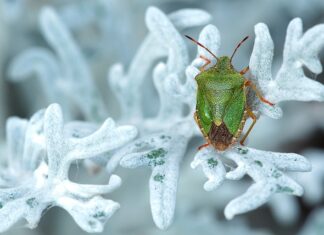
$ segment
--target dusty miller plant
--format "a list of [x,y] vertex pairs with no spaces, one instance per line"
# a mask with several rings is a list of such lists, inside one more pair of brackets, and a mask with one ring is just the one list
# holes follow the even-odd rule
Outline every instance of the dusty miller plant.
[[41,110],[36,113],[28,120],[13,117],[7,120],[7,142],[8,148],[7,167],[1,169],[0,184],[0,233],[6,230],[22,219],[26,219],[28,227],[32,228],[36,227],[43,213],[54,206],[59,206],[69,212],[77,224],[87,232],[99,232],[103,230],[103,225],[119,207],[119,203],[101,197],[112,191],[121,185],[121,179],[116,175],[111,175],[107,185],[89,185],[76,183],[69,180],[68,176],[69,168],[74,161],[90,158],[116,149],[137,136],[137,129],[132,126],[123,126],[117,127],[112,119],[108,118],[99,129],[91,124],[79,122],[72,122],[64,125],[62,113],[60,106],[52,103],[46,110]]
[[[247,212],[256,208],[267,202],[274,193],[284,193],[299,196],[303,195],[303,188],[284,172],[291,171],[311,171],[310,163],[301,155],[290,153],[278,153],[258,150],[237,145],[221,154],[210,147],[198,152],[192,164],[193,168],[201,166],[208,179],[203,188],[208,191],[216,189],[225,179],[232,180],[239,180],[246,175],[250,176],[254,182],[245,193],[229,202],[225,209],[225,215],[227,219],[232,219],[235,215]],[[259,87],[267,99],[277,104],[285,100],[297,100],[304,101],[315,100],[322,101],[324,97],[324,88],[321,84],[306,77],[301,66],[306,65],[312,72],[317,73],[321,72],[321,66],[318,60],[317,55],[323,44],[321,40],[324,34],[323,25],[317,26],[307,31],[303,36],[301,26],[301,19],[294,19],[288,27],[283,63],[274,80],[271,74],[271,67],[273,52],[273,43],[267,28],[263,23],[255,26],[256,39],[250,62],[252,79]],[[172,220],[175,201],[175,188],[162,184],[169,181],[172,176],[172,182],[177,181],[179,167],[167,162],[169,150],[162,146],[152,151],[144,151],[150,143],[146,138],[144,144],[138,141],[125,148],[122,153],[123,157],[120,164],[125,167],[136,167],[142,165],[153,167],[153,174],[150,180],[151,205],[154,221],[158,227],[164,229],[168,227]],[[183,117],[180,123],[176,123],[177,127],[186,123],[188,117],[190,125],[195,125],[192,120],[192,115],[194,111],[195,91],[194,77],[199,73],[198,68],[204,63],[198,58],[181,71],[187,75],[183,81],[181,76],[175,76],[187,61],[187,54],[182,48],[184,37],[179,37],[179,33],[175,33],[170,21],[155,8],[150,8],[147,13],[147,25],[151,33],[159,32],[157,39],[162,39],[167,46],[169,42],[180,43],[175,50],[171,45],[169,49],[168,62],[173,59],[174,70],[171,76],[164,78],[164,83],[158,84],[157,88],[159,92],[161,105],[159,115],[165,106],[162,100],[167,100],[160,91],[164,88],[168,90],[174,102],[181,101],[184,105],[188,102],[190,109],[190,115]],[[199,40],[217,55],[220,44],[220,37],[217,28],[211,24],[202,29]],[[266,115],[272,118],[279,118],[283,115],[279,106],[270,107],[260,103],[253,94],[249,94],[248,103],[253,109],[257,116]],[[154,70],[153,76],[156,86],[158,71],[163,68],[159,63]],[[164,124],[166,120],[173,120],[169,124],[177,120],[178,115],[174,114],[173,118],[166,118],[159,123],[159,127]],[[227,170],[228,163],[223,164],[224,158],[236,163]],[[210,57],[209,53],[198,47],[198,54]],[[183,150],[179,144],[179,148],[171,149],[176,153],[183,155]],[[185,132],[191,132],[190,138],[198,133],[192,127]],[[172,109],[168,108],[164,114],[168,117]],[[154,143],[161,144],[150,136]],[[120,78],[122,73],[114,78]],[[208,59],[215,62],[212,57]],[[155,19],[159,19],[155,25]],[[181,143],[184,139],[178,139]]]
[[[3,230],[8,229],[18,218],[26,218],[32,228],[36,225],[43,211],[50,206],[59,205],[69,211],[79,225],[85,230],[91,232],[101,231],[103,224],[119,205],[114,202],[101,198],[100,195],[109,192],[121,183],[119,178],[112,174],[118,165],[127,168],[146,166],[153,170],[149,181],[151,210],[155,224],[162,229],[168,228],[173,221],[180,164],[187,151],[189,141],[195,136],[201,136],[193,117],[196,97],[196,86],[194,78],[203,62],[198,58],[191,63],[182,30],[207,24],[210,19],[209,13],[195,9],[184,9],[167,15],[154,7],[147,9],[146,22],[149,32],[127,71],[121,64],[114,65],[109,71],[108,82],[117,98],[122,112],[118,122],[135,125],[139,131],[139,137],[132,141],[136,134],[135,129],[128,127],[123,131],[116,131],[113,125],[107,120],[98,132],[106,127],[109,138],[90,138],[101,134],[94,134],[84,138],[63,137],[61,112],[57,105],[50,106],[45,113],[39,128],[44,133],[42,138],[35,139],[47,143],[46,149],[33,141],[29,147],[34,154],[26,155],[14,148],[13,155],[21,158],[31,157],[34,166],[25,171],[33,177],[27,188],[7,183],[15,181],[15,177],[3,178],[4,191],[19,188],[17,195],[12,199],[4,194],[1,197],[4,203],[0,213],[5,213],[5,208],[21,202],[21,214],[3,225]],[[290,153],[279,153],[263,151],[237,145],[222,153],[218,152],[211,148],[204,148],[196,154],[192,163],[192,168],[201,167],[208,180],[203,187],[206,191],[214,190],[226,180],[239,180],[246,175],[250,176],[254,182],[245,193],[229,202],[225,209],[226,218],[231,219],[236,215],[250,211],[264,204],[276,193],[284,193],[299,196],[303,194],[303,188],[285,173],[289,171],[309,171],[311,167],[309,162],[301,155]],[[72,98],[88,120],[98,122],[104,119],[107,113],[93,83],[85,61],[72,37],[53,9],[46,8],[42,10],[40,19],[42,32],[50,44],[55,50],[56,54],[42,48],[29,50],[14,60],[9,72],[13,79],[25,78],[30,72],[37,72],[46,90],[52,89],[49,98],[55,100],[62,96],[67,97],[68,91],[72,90]],[[266,25],[258,23],[255,27],[256,38],[250,62],[251,78],[268,100],[277,104],[284,100],[319,101],[324,100],[324,89],[321,84],[308,78],[304,75],[302,66],[307,66],[313,73],[319,73],[323,70],[317,56],[323,46],[324,26],[319,24],[302,34],[301,19],[294,19],[288,27],[282,66],[273,79],[271,68],[273,53],[273,43]],[[81,186],[68,181],[66,173],[72,159],[82,159],[99,156],[107,160],[106,169],[111,175],[110,186]],[[146,81],[152,76],[159,98],[159,108],[156,116],[150,117],[144,114],[145,106],[151,102],[142,96],[144,89],[151,89]],[[220,45],[220,37],[217,27],[208,24],[200,33],[199,40],[217,55]],[[270,107],[259,102],[253,94],[249,94],[248,102],[257,116],[266,115],[272,118],[281,118],[282,112],[279,106]],[[9,120],[8,141],[10,147],[11,133],[19,134],[19,146],[29,140],[25,131],[26,121],[13,122]],[[70,104],[61,98],[59,102],[69,114]],[[65,188],[65,184],[74,184],[77,190],[64,194],[71,188]],[[198,55],[210,56],[202,48],[198,48]],[[102,146],[95,150],[87,146]],[[65,198],[77,193],[77,198]],[[105,208],[104,213],[99,213],[98,208]],[[79,140],[80,150],[74,148]],[[85,128],[85,124],[79,124],[79,128]],[[80,197],[85,203],[77,202]],[[116,133],[110,137],[109,132]],[[19,124],[19,128],[11,128]],[[65,160],[59,163],[57,159]]]

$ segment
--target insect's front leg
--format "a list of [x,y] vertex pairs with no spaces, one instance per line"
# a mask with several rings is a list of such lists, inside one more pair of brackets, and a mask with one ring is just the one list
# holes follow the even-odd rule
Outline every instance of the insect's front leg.
[[258,89],[253,82],[247,79],[245,79],[244,86],[247,87],[247,86],[251,87],[254,92],[255,92],[257,96],[260,100],[262,102],[267,104],[271,106],[273,106],[275,105],[263,97],[261,93]]
[[198,149],[199,151],[204,148],[209,146],[211,144],[207,142],[207,143],[204,144],[199,146]]

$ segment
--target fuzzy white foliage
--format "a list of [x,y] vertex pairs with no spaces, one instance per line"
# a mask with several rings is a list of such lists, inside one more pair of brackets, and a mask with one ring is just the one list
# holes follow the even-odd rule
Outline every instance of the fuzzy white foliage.
[[225,216],[230,219],[234,217],[237,214],[246,212],[256,208],[267,202],[274,193],[285,193],[297,196],[301,196],[303,193],[302,187],[284,173],[288,171],[311,171],[311,164],[302,156],[290,153],[291,154],[268,152],[256,150],[249,148],[247,150],[246,157],[241,155],[245,153],[226,152],[227,157],[235,162],[238,166],[236,169],[227,173],[227,179],[236,180],[246,174],[250,176],[255,182],[244,194],[230,202],[225,209]]
[[89,68],[80,50],[77,46],[71,34],[59,17],[53,8],[48,7],[44,7],[41,11],[39,19],[42,33],[50,45],[51,45],[57,54],[53,54],[50,50],[43,48],[35,48],[29,49],[14,59],[9,69],[9,76],[12,81],[20,81],[30,76],[31,74],[36,73],[42,83],[42,85],[49,102],[58,102],[63,108],[65,113],[71,113],[71,104],[69,101],[71,97],[88,120],[100,122],[107,117],[107,111],[91,76]]
[[[287,29],[287,34],[283,54],[283,62],[279,70],[274,78],[272,76],[272,62],[274,45],[266,25],[262,23],[256,24],[255,29],[256,38],[250,61],[250,70],[254,81],[256,81],[266,98],[275,103],[288,100],[307,101],[315,100],[316,101],[324,101],[324,87],[319,82],[312,80],[304,75],[303,66],[305,66],[313,73],[318,74],[322,72],[322,66],[317,55],[324,46],[324,24],[317,25],[308,30],[303,35],[302,28],[302,22],[300,18],[295,18],[290,23]],[[273,118],[277,118],[281,116],[280,110],[272,110],[267,106],[261,103],[260,111],[265,114]]]
[[[305,75],[303,69],[303,65],[313,73],[318,74],[322,72],[322,66],[318,57],[319,52],[324,46],[324,24],[317,25],[309,29],[303,35],[302,22],[298,17],[290,22],[287,32],[284,48],[282,65],[274,78],[272,76],[272,66],[273,50],[274,46],[268,29],[266,25],[261,23],[255,26],[255,31],[256,37],[253,52],[250,61],[250,69],[253,77],[252,79],[257,83],[267,99],[275,103],[288,100],[309,101],[324,101],[324,88],[319,82],[312,80]],[[323,196],[321,184],[321,176],[322,172],[319,165],[321,158],[312,157],[311,161],[314,167],[311,173],[301,175],[297,175],[297,178],[306,189],[305,200],[311,204],[317,202]],[[286,216],[282,213],[275,216],[282,221],[290,222],[295,220],[298,213],[298,208],[295,201],[285,198],[286,205],[292,205],[284,212],[291,214]],[[257,101],[260,112],[273,118],[277,118],[282,115],[282,111],[277,107],[273,109]],[[282,198],[271,204],[275,212],[280,208],[284,208]],[[309,155],[313,156],[314,152]]]
[[149,166],[152,170],[152,174],[149,182],[150,192],[150,201],[153,219],[159,228],[164,229],[168,227],[172,223],[176,202],[176,195],[180,163],[185,153],[187,144],[187,140],[184,136],[180,136],[171,132],[163,133],[159,136],[154,135],[150,136],[146,136],[140,139],[128,146],[121,152],[117,152],[118,155],[124,156],[120,163],[122,167],[133,168],[140,166]]
[[[144,165],[152,167],[152,175],[150,179],[150,199],[152,214],[155,223],[161,230],[169,227],[173,220],[175,205],[180,162],[186,151],[188,142],[195,133],[194,122],[192,118],[194,99],[190,94],[195,90],[193,81],[186,76],[186,69],[189,63],[189,56],[185,45],[184,38],[178,31],[191,27],[206,24],[211,17],[202,10],[188,9],[178,11],[167,16],[157,8],[151,7],[147,10],[146,23],[150,32],[137,53],[127,73],[123,73],[123,68],[119,63],[111,68],[108,80],[122,107],[122,116],[121,121],[137,125],[144,136],[115,154],[107,165],[108,171],[112,172],[122,157],[121,163],[123,167],[133,168]],[[167,56],[167,63],[158,62],[153,71],[153,81],[159,95],[160,101],[159,111],[155,117],[149,118],[143,116],[142,98],[141,94],[142,84],[156,60]],[[183,110],[185,106],[189,107],[190,112],[183,114]]]
[[194,161],[191,163],[191,167],[195,169],[199,166],[201,166],[204,173],[208,179],[208,180],[204,185],[204,189],[207,191],[211,191],[215,189],[222,184],[226,177],[226,172],[225,168],[223,164],[219,164],[220,161],[221,163],[220,155],[219,155],[215,153],[217,152],[212,149],[208,149],[200,151],[196,154]]
[[[257,150],[250,148],[246,148],[236,147],[221,154],[216,152],[213,148],[208,147],[198,152],[192,164],[193,169],[201,165],[205,173],[209,180],[205,185],[205,190],[209,191],[214,189],[222,183],[225,179],[232,180],[239,180],[246,175],[250,176],[254,182],[244,194],[229,202],[225,209],[225,215],[227,219],[232,219],[235,215],[247,212],[257,208],[268,201],[273,194],[278,193],[284,193],[301,196],[303,192],[302,187],[284,173],[287,171],[308,171],[312,168],[310,164],[303,156],[291,153],[287,154],[283,153],[277,153]],[[235,162],[238,167],[226,173],[222,161],[218,160],[221,158],[226,158]]]
[[[312,170],[313,171],[301,174],[297,173],[293,175],[304,189],[304,193],[302,197],[302,200],[309,205],[312,206],[319,204],[324,197],[323,183],[324,181],[324,170],[322,166],[324,165],[324,152],[319,150],[314,149],[310,149],[301,153],[308,159],[312,165]],[[292,224],[297,221],[300,215],[301,209],[296,199],[285,195],[278,195],[270,199],[269,206],[275,218],[279,223],[284,224]]]
[[[157,8],[151,6],[146,13],[146,22],[149,32],[126,73],[121,63],[114,65],[109,72],[109,83],[121,106],[121,123],[130,123],[139,126],[141,137],[115,152],[107,165],[108,172],[112,173],[118,165],[128,168],[147,166],[153,169],[149,184],[152,215],[155,223],[161,229],[167,229],[173,221],[180,164],[186,151],[189,140],[195,135],[201,135],[192,117],[196,98],[196,85],[194,79],[204,61],[197,57],[189,66],[189,55],[185,45],[184,38],[179,32],[190,27],[207,24],[211,16],[204,11],[193,9],[180,10],[167,16]],[[89,232],[101,231],[104,223],[119,207],[118,203],[101,198],[101,195],[110,192],[120,184],[120,179],[112,174],[109,184],[104,186],[80,185],[69,181],[67,175],[71,162],[75,160],[97,157],[108,151],[117,149],[135,137],[137,131],[132,127],[115,127],[109,118],[96,133],[94,125],[75,123],[63,127],[62,115],[57,105],[49,107],[46,112],[40,110],[29,122],[19,119],[11,119],[8,123],[8,143],[10,152],[9,166],[5,174],[0,174],[0,184],[3,188],[0,216],[10,218],[2,222],[2,231],[7,229],[21,218],[26,218],[30,227],[36,226],[43,211],[52,206],[60,206],[66,209],[83,229]],[[62,103],[67,111],[71,106],[64,100],[68,92],[89,120],[103,120],[107,113],[95,87],[85,61],[70,34],[53,9],[43,8],[40,19],[42,32],[51,46],[55,49],[57,56],[45,49],[32,49],[19,56],[13,63],[9,72],[13,80],[23,79],[32,72],[36,72],[41,79],[49,98]],[[208,179],[204,186],[206,191],[215,190],[225,180],[239,180],[245,175],[250,176],[254,182],[244,194],[231,201],[225,208],[225,215],[229,220],[236,215],[255,209],[268,201],[274,193],[284,193],[300,196],[303,191],[302,187],[284,173],[288,171],[310,171],[310,163],[300,155],[268,152],[237,146],[221,154],[210,148],[206,148],[198,152],[192,164],[193,168],[201,166]],[[302,35],[301,22],[298,18],[291,22],[288,28],[282,67],[273,80],[271,73],[271,66],[273,54],[273,43],[267,28],[263,23],[255,26],[256,40],[250,62],[252,79],[270,101],[277,103],[286,100],[323,100],[324,89],[320,84],[307,78],[303,73],[302,65],[307,66],[313,73],[319,73],[322,69],[316,55],[323,46],[323,25],[316,26]],[[146,80],[153,66],[153,83],[161,100],[157,115],[153,117],[146,117],[143,105],[143,89],[147,89]],[[217,27],[208,24],[201,32],[199,40],[218,55],[220,44],[220,37]],[[248,100],[254,111],[276,118],[282,117],[282,111],[278,106],[271,107],[260,102],[252,94]],[[224,159],[236,162],[236,168],[227,173]],[[198,47],[198,55],[203,55],[216,62],[204,49]],[[31,176],[24,182],[20,181],[22,173]],[[19,212],[14,216],[9,212],[17,207]],[[11,198],[6,190],[10,190],[16,196]],[[182,112],[186,106],[190,110],[186,113]],[[166,62],[156,62],[166,58]]]
[[[68,175],[70,165],[77,160],[91,158],[120,147],[136,137],[137,131],[135,127],[129,126],[116,126],[112,119],[107,119],[99,129],[87,135],[81,135],[90,131],[76,131],[72,128],[64,125],[62,113],[60,106],[56,104],[52,104],[45,110],[38,111],[29,121],[17,118],[9,118],[7,125],[8,159],[8,168],[2,169],[0,195],[0,231],[2,232],[8,229],[21,219],[26,219],[28,227],[32,228],[36,227],[43,213],[53,206],[59,206],[69,212],[77,224],[84,230],[88,232],[101,232],[105,223],[119,207],[119,204],[111,200],[103,199],[103,195],[111,192],[121,184],[121,180],[117,175],[112,175],[107,185],[91,185],[75,183],[69,180]],[[83,129],[81,124],[78,129]]]
[[[167,17],[156,8],[152,7],[148,9],[146,20],[150,32],[144,40],[138,51],[133,59],[127,72],[124,72],[124,67],[120,64],[116,64],[110,69],[108,81],[121,106],[122,115],[121,119],[124,121],[133,121],[139,124],[144,121],[144,126],[146,121],[143,116],[142,97],[139,95],[142,91],[142,87],[149,72],[158,59],[165,57],[170,53],[169,59],[166,68],[161,68],[166,65],[160,65],[155,73],[161,77],[163,71],[168,73],[169,77],[161,81],[157,78],[154,80],[159,83],[156,88],[161,91],[163,83],[167,83],[166,80],[176,80],[173,76],[183,73],[187,64],[189,59],[182,36],[177,32],[189,28],[205,24],[212,18],[205,11],[193,9],[185,9],[172,13]],[[163,99],[159,99],[171,108],[174,102],[169,104]],[[173,108],[172,112],[179,112],[178,105]],[[169,124],[165,121],[157,124]],[[165,96],[170,100],[171,96]],[[165,73],[163,77],[167,77]]]

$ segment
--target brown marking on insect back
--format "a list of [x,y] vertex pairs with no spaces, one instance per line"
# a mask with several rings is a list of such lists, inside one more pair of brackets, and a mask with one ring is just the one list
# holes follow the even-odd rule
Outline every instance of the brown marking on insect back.
[[[224,151],[225,150],[237,142],[237,138],[240,136],[247,118],[247,114],[245,110],[244,115],[241,124],[240,128],[234,136],[230,134],[225,124],[221,123],[218,127],[214,122],[212,125],[211,130],[207,135],[204,131],[200,122],[200,120],[195,111],[194,116],[194,118],[204,137],[207,143],[203,145],[198,147],[198,151],[205,147],[211,145],[216,149],[220,151]],[[217,129],[220,131],[218,134],[222,134],[223,138],[217,138]],[[213,129],[213,133],[211,132]],[[210,138],[213,137],[214,139]]]
[[233,137],[234,137],[229,131],[224,122],[222,124],[218,126],[213,122],[211,126],[210,130],[208,134],[208,137],[214,147],[218,150],[223,151],[229,147],[232,143]]

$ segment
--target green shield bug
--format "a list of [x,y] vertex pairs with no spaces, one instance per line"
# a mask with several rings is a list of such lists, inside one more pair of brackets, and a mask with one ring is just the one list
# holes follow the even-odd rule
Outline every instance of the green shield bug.
[[249,134],[256,122],[256,117],[247,103],[248,88],[252,89],[260,100],[265,103],[272,106],[274,105],[263,97],[255,85],[248,79],[243,76],[249,70],[249,66],[239,72],[235,70],[232,64],[232,59],[237,50],[248,37],[245,37],[236,47],[231,57],[226,56],[218,57],[211,52],[208,48],[189,36],[184,35],[189,39],[204,49],[209,53],[217,60],[216,64],[207,69],[206,68],[211,62],[207,57],[200,56],[206,63],[200,68],[200,72],[195,78],[197,85],[197,95],[196,110],[194,116],[195,120],[207,142],[207,143],[199,147],[199,149],[210,145],[222,152],[235,143],[240,136],[245,124],[246,119],[250,117],[253,121],[247,132],[242,138],[240,142],[243,145],[246,138]]

